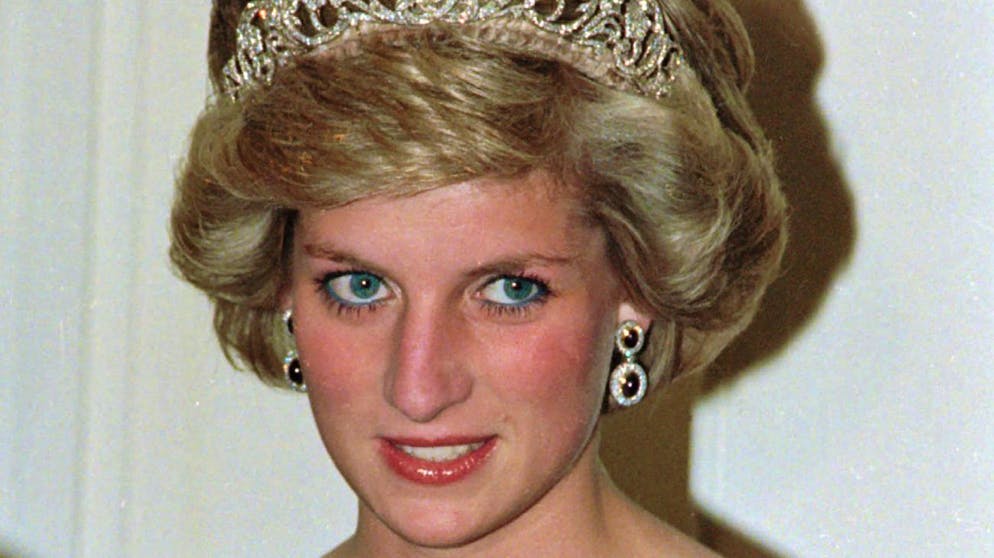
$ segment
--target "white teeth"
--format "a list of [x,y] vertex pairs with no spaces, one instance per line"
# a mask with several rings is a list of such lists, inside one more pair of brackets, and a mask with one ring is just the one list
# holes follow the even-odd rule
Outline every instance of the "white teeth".
[[409,455],[416,458],[428,461],[437,462],[449,461],[466,455],[480,448],[483,444],[483,442],[469,444],[445,446],[419,447],[397,444],[396,446]]

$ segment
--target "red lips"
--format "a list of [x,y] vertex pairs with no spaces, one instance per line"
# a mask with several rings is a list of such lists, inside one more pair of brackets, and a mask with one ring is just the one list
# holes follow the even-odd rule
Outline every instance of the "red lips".
[[[402,478],[419,484],[440,485],[456,482],[470,475],[482,466],[496,445],[496,436],[486,438],[450,438],[433,440],[388,438],[381,439],[381,454],[390,468]],[[469,445],[480,444],[480,446],[452,459],[439,461],[425,459],[411,455],[398,446],[407,446],[413,448],[437,448],[446,446]]]

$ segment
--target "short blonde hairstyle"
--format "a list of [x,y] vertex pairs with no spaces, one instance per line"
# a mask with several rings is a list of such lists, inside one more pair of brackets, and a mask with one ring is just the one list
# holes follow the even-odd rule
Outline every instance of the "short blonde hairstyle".
[[[752,52],[738,16],[724,1],[678,0],[667,2],[667,10],[691,71],[681,71],[670,95],[657,101],[596,84],[565,64],[471,37],[450,26],[432,26],[405,34],[406,49],[369,37],[349,56],[312,56],[278,73],[273,84],[232,101],[219,98],[205,109],[192,132],[189,153],[179,175],[171,220],[171,258],[180,275],[207,294],[214,305],[214,326],[225,355],[271,384],[282,384],[282,358],[287,342],[279,317],[279,303],[288,283],[289,246],[297,208],[305,206],[335,207],[369,196],[401,196],[480,177],[515,177],[539,169],[577,186],[588,214],[607,233],[611,263],[633,303],[654,318],[643,360],[655,385],[705,367],[752,318],[762,293],[777,271],[785,241],[785,205],[773,166],[772,153],[745,100],[744,91],[752,72]],[[215,3],[209,57],[214,85],[233,48],[233,27],[244,1]]]

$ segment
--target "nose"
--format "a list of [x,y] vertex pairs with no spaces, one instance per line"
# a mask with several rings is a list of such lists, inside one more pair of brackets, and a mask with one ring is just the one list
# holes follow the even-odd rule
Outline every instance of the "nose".
[[426,305],[409,305],[398,322],[395,349],[385,387],[385,397],[389,403],[412,421],[423,423],[431,421],[447,409],[466,400],[472,391],[473,379],[461,358],[460,341],[466,342],[460,334],[465,328],[457,314],[443,308],[431,308]]

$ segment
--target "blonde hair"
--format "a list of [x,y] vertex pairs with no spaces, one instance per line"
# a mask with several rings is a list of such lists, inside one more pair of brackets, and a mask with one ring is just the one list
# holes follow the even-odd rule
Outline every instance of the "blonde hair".
[[[270,383],[280,384],[286,340],[279,318],[279,299],[287,284],[289,240],[298,206],[334,207],[372,195],[407,195],[478,177],[511,177],[542,169],[578,187],[589,214],[607,232],[611,262],[634,304],[655,317],[643,359],[655,384],[705,367],[752,318],[761,295],[777,271],[785,240],[785,209],[768,144],[745,101],[743,92],[752,72],[752,52],[739,19],[723,1],[667,1],[675,35],[693,71],[681,71],[671,94],[658,102],[595,83],[567,65],[512,48],[489,44],[449,26],[431,26],[405,34],[405,49],[370,36],[347,56],[312,56],[278,73],[274,83],[233,101],[221,99],[207,107],[192,132],[189,154],[179,176],[172,215],[170,256],[179,274],[206,293],[214,304],[214,327],[226,356]],[[215,84],[232,49],[233,25],[244,1],[215,4],[209,58]]]

